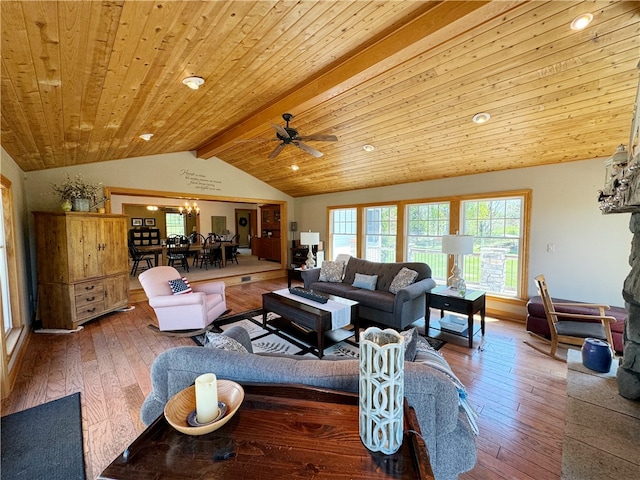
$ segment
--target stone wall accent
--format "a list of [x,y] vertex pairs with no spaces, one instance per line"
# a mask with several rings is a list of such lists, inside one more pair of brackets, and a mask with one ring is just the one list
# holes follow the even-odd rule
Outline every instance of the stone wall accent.
[[631,271],[625,280],[623,290],[623,296],[627,313],[624,335],[624,353],[616,374],[619,394],[626,398],[633,400],[640,400],[640,213],[636,212],[631,215],[630,230],[633,234],[629,263],[631,267]]

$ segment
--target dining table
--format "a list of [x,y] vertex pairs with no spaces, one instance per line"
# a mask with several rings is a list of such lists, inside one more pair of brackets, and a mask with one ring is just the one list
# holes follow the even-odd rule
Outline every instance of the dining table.
[[[144,245],[142,246],[137,246],[138,251],[142,253],[149,253],[154,254],[154,266],[167,265],[167,254],[171,246],[163,245]],[[222,241],[213,247],[221,249],[222,267],[225,267],[227,262],[226,253],[227,247],[239,246],[237,242],[227,241]],[[197,251],[203,249],[203,244],[200,243],[190,244],[190,251]]]

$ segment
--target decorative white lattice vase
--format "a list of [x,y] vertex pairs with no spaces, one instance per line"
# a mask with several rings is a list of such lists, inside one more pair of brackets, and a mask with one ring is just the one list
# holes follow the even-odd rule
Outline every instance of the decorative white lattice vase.
[[398,451],[402,444],[403,434],[404,370],[404,337],[394,330],[390,329],[381,330],[375,327],[369,327],[360,337],[359,384],[359,427],[360,437],[365,447],[371,451],[392,454]]

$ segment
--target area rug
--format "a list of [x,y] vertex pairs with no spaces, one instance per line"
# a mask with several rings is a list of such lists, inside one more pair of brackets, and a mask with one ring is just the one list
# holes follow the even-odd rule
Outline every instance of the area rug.
[[3,479],[22,479],[79,480],[85,478],[81,416],[80,393],[77,393],[19,412],[1,418],[1,473]]
[[[247,330],[251,339],[254,353],[264,352],[317,357],[316,333],[302,326],[285,321],[278,315],[272,312],[267,313],[267,324],[265,328],[262,323],[262,308],[220,318],[210,331],[220,333],[238,324]],[[345,329],[325,333],[325,341],[324,356],[336,356],[358,358],[359,347],[355,340],[353,332]],[[437,350],[443,347],[446,341],[425,336],[418,325],[419,333]],[[204,334],[192,337],[196,344],[201,345],[205,343]]]

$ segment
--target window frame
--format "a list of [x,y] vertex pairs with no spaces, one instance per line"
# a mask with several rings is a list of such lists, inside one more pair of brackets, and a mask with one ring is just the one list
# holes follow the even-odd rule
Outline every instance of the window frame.
[[[327,221],[329,236],[327,258],[335,258],[332,250],[331,215],[332,211],[344,209],[356,209],[357,213],[356,243],[358,258],[365,258],[365,208],[392,205],[397,206],[396,262],[406,261],[407,228],[405,216],[408,206],[425,203],[441,203],[448,202],[450,206],[450,213],[449,222],[450,230],[449,234],[454,234],[461,229],[461,205],[463,201],[515,197],[522,197],[524,203],[522,214],[522,242],[519,260],[521,264],[518,275],[517,291],[515,295],[505,295],[491,292],[486,295],[497,298],[524,300],[528,299],[528,273],[531,212],[532,194],[531,189],[515,190],[478,193],[459,195],[423,198],[381,202],[356,204],[333,205],[327,207]],[[453,264],[453,258],[448,258],[447,271],[451,271]]]

